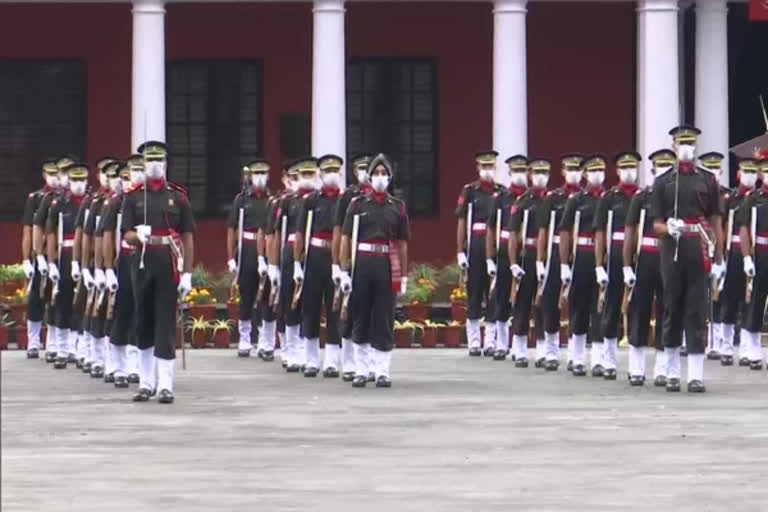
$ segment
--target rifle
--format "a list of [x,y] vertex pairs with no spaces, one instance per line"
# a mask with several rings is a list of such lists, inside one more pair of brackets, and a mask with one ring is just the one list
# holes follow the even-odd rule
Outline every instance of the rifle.
[[[752,249],[751,253],[754,257],[755,253],[757,224],[757,206],[752,206],[751,209],[750,230],[750,234]],[[754,276],[746,276],[745,303],[750,305],[754,279]]]
[[473,216],[473,204],[469,202],[466,220],[466,254],[468,267],[466,269],[462,269],[459,282],[459,287],[462,288],[466,286],[468,281],[468,276],[470,260]]
[[554,234],[556,214],[554,210],[550,212],[550,217],[548,229],[547,250],[547,258],[545,266],[545,275],[544,280],[539,283],[537,289],[535,301],[535,306],[540,307],[543,294],[550,272]]
[[303,286],[306,279],[308,255],[310,244],[310,239],[312,231],[313,210],[309,210],[307,214],[307,218],[305,230],[304,249],[304,255],[303,264],[305,271],[304,279],[299,280],[295,287],[291,305],[292,310],[296,310],[303,291]]
[[501,224],[501,209],[499,208],[496,212],[495,246],[496,248],[496,259],[497,271],[494,275],[489,287],[489,297],[493,297],[495,290],[497,282],[498,268],[500,253],[500,246]]
[[[351,249],[350,261],[351,259],[350,276],[353,283],[356,262],[357,248],[358,243],[359,221],[359,214],[355,214],[353,218]],[[341,306],[340,319],[344,322],[346,322],[348,317],[349,302],[352,290],[344,296]]]
[[[638,227],[636,251],[636,256],[634,272],[636,277],[639,266],[639,258],[641,251],[643,233],[646,213],[646,209],[641,209]],[[624,297],[622,303],[622,313],[625,317],[628,313],[629,305],[630,305],[634,289],[634,286],[630,287],[625,284]]]
[[568,282],[561,285],[560,306],[561,308],[565,306],[569,296],[574,277],[573,272],[575,270],[575,266],[578,244],[578,237],[580,230],[580,211],[576,210],[573,228],[571,263],[571,278]]
[[[57,264],[61,265],[63,246],[63,212],[59,211],[58,215],[57,236]],[[59,276],[59,280],[54,281],[50,304],[54,304],[59,292],[59,283],[61,279],[61,276]]]
[[[176,258],[177,266],[177,271],[179,274],[183,273],[184,267],[184,256],[182,248],[177,245],[176,240],[173,235],[170,238],[170,247],[173,254]],[[186,371],[186,356],[185,345],[182,338],[182,369]],[[178,307],[180,313],[181,303],[181,298],[179,295],[178,300],[179,298]]]
[[[605,266],[610,281],[611,255],[612,238],[613,216],[613,210],[608,210],[608,216],[605,235],[606,239]],[[602,313],[605,303],[608,285],[600,286],[598,297],[597,308],[598,313]]]
[[237,244],[238,242],[237,255],[237,265],[235,275],[230,287],[230,299],[234,299],[236,295],[237,291],[238,282],[242,264],[243,235],[244,223],[244,209],[241,207],[238,214],[238,237]]
[[[280,260],[280,264],[279,266],[281,275],[282,277],[282,273],[285,257],[284,259],[283,254],[287,236],[287,216],[283,215],[281,219],[281,227]],[[280,291],[280,284],[277,286],[273,286],[270,291],[269,304],[272,307],[273,311],[277,311],[279,305]]]
[[[115,259],[113,265],[113,267],[117,273],[121,249],[121,242],[122,244],[120,227],[122,223],[122,213],[117,213],[117,225],[118,227],[115,231]],[[107,305],[106,319],[111,320],[114,318],[114,312],[116,300],[116,295],[117,291],[111,291],[110,290]]]
[[[730,253],[732,242],[732,234],[735,211],[734,209],[729,209],[727,225],[726,242],[726,248],[724,258],[726,270],[728,267],[728,257]],[[723,288],[726,276],[724,275],[722,279],[719,279],[713,289],[712,294],[713,301],[718,301]]]
[[[525,242],[527,234],[527,225],[528,225],[530,209],[526,209],[523,213],[523,220],[520,235],[522,245],[520,261],[522,261],[525,256]],[[513,277],[510,292],[509,303],[510,301],[512,307],[514,307],[516,300],[521,280]],[[511,233],[510,236],[517,236],[517,233]]]

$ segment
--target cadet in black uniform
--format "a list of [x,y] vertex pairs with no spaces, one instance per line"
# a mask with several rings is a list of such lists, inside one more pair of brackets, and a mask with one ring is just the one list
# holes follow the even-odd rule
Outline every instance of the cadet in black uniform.
[[[508,249],[510,233],[508,229],[509,220],[513,203],[527,191],[528,177],[527,172],[528,162],[524,155],[515,155],[505,161],[509,168],[510,186],[495,192],[489,209],[485,244],[487,259],[486,265],[489,278],[493,286],[486,315],[486,325],[495,324],[496,334],[494,360],[504,360],[510,350],[508,321],[511,314],[511,306],[509,300],[512,278]],[[516,365],[520,367],[527,366],[526,346],[514,346],[513,356],[515,357]],[[491,350],[490,343],[486,343],[486,351]]]
[[[656,324],[654,343],[655,350],[654,385],[658,387],[666,387],[666,356],[662,339],[662,328],[664,305],[664,298],[660,265],[659,241],[656,234],[651,216],[651,186],[640,191],[631,199],[625,225],[625,240],[622,252],[625,294],[632,294],[621,299],[628,302],[629,352],[629,384],[637,387],[645,383],[645,358],[644,347],[649,346],[651,317],[655,312]],[[652,172],[657,178],[671,170],[676,162],[675,153],[667,148],[653,152],[649,157],[652,163]]]
[[[573,279],[568,297],[569,305],[569,322],[573,351],[573,376],[586,376],[586,350],[587,332],[600,321],[597,312],[598,288],[595,281],[595,244],[593,226],[598,202],[604,193],[603,184],[606,165],[605,158],[599,155],[592,155],[586,158],[582,166],[587,182],[587,188],[568,199],[559,227],[561,243],[559,248],[561,265],[560,274],[564,288]],[[602,355],[603,347],[601,342],[593,342],[590,356],[593,377],[603,377]],[[577,212],[579,218],[576,224]]]
[[23,267],[28,284],[27,303],[27,332],[28,338],[27,357],[31,359],[39,358],[39,351],[41,347],[41,330],[44,313],[44,303],[39,291],[40,287],[41,273],[35,266],[37,262],[36,254],[33,247],[33,237],[34,215],[39,208],[45,196],[54,192],[58,187],[58,169],[53,160],[45,160],[42,165],[42,174],[44,187],[29,194],[25,204],[22,220],[23,231],[22,244]]
[[603,338],[604,348],[603,358],[604,376],[607,380],[615,380],[617,373],[617,354],[623,285],[622,266],[622,249],[625,236],[625,223],[630,201],[637,191],[638,168],[641,157],[637,152],[624,152],[616,155],[615,160],[619,184],[607,191],[599,201],[593,227],[596,242],[595,257],[597,283],[604,300],[599,313],[601,317],[600,334]]
[[[667,371],[667,391],[680,391],[680,348],[683,328],[686,333],[688,352],[688,392],[704,392],[703,375],[703,363],[707,332],[707,314],[711,298],[708,292],[710,278],[720,279],[725,270],[722,261],[722,237],[721,220],[722,206],[718,185],[713,175],[695,168],[695,146],[699,129],[687,126],[681,126],[671,130],[678,159],[677,169],[657,178],[653,187],[652,212],[655,229],[661,240],[661,266],[664,285],[664,306],[663,339],[668,358]],[[701,229],[711,232],[708,236],[714,244],[714,265],[710,259],[709,250]]]
[[[387,189],[393,177],[393,165],[386,155],[380,154],[373,158],[369,166],[369,173],[373,190],[369,195],[358,196],[349,206],[344,225],[340,256],[341,266],[351,271],[351,300],[355,300],[353,334],[355,344],[370,345],[377,387],[391,387],[391,353],[394,343],[394,323],[395,291],[404,294],[407,288],[407,277],[403,275],[398,283],[395,277],[396,268],[407,268],[407,243],[410,237],[409,222],[405,203],[387,193]],[[365,371],[371,367],[358,358],[358,369],[353,381],[353,387],[364,387],[369,379]],[[357,240],[355,264],[351,269],[352,240]],[[341,285],[347,290],[350,285],[350,276],[344,273]]]
[[[487,227],[486,223],[495,193],[500,191],[501,187],[495,183],[497,151],[488,151],[475,154],[476,167],[480,179],[464,186],[458,198],[456,213],[458,217],[457,234],[457,262],[466,275],[466,283],[468,302],[466,329],[470,356],[480,356],[483,343],[481,338],[480,321],[483,314],[483,304],[488,299],[489,283],[486,265],[486,253],[485,240]],[[495,326],[488,322],[486,326],[486,348],[491,348],[490,340],[495,338]]]
[[757,163],[754,159],[748,158],[739,160],[738,178],[740,186],[724,197],[724,213],[726,273],[723,282],[716,284],[720,287],[718,312],[722,330],[718,351],[720,358],[721,366],[733,366],[734,351],[734,339],[736,322],[744,308],[746,280],[741,249],[741,242],[737,220],[742,206],[747,197],[754,191],[758,176],[758,168]]
[[581,192],[580,184],[583,177],[581,167],[583,156],[578,154],[565,154],[561,161],[561,171],[565,181],[565,185],[550,191],[539,205],[536,212],[536,223],[538,227],[536,272],[538,285],[536,301],[540,302],[546,345],[546,370],[555,371],[559,368],[560,346],[560,310],[561,270],[559,250],[560,238],[557,230],[561,221],[567,199]]
[[[751,294],[745,308],[740,335],[740,355],[748,359],[750,368],[757,371],[763,369],[764,353],[761,344],[761,336],[766,299],[768,295],[768,165],[763,161],[758,167],[763,186],[747,196],[739,210],[737,221],[740,231],[741,250],[743,257],[743,270],[746,276],[747,282],[751,281]],[[749,161],[745,161],[741,166],[743,176],[745,162],[749,170],[751,166]]]
[[75,161],[72,157],[60,157],[55,163],[59,187],[47,193],[42,199],[33,219],[33,249],[37,255],[37,269],[41,276],[41,280],[39,293],[44,305],[47,327],[46,354],[45,361],[51,363],[55,361],[59,349],[69,355],[69,335],[67,331],[60,332],[55,323],[55,306],[51,298],[51,294],[53,287],[48,275],[48,268],[46,242],[46,226],[51,204],[59,195],[68,191],[68,176],[64,169]]
[[294,246],[295,276],[303,282],[301,295],[302,309],[301,335],[306,341],[306,367],[304,371],[304,377],[315,377],[319,371],[321,363],[320,356],[320,330],[321,310],[324,305],[326,325],[325,359],[322,363],[323,376],[333,378],[339,376],[341,340],[339,330],[339,313],[332,310],[335,289],[333,269],[339,272],[338,259],[338,250],[333,247],[334,215],[339,198],[340,170],[343,164],[342,158],[335,155],[326,155],[318,159],[322,182],[322,188],[308,196],[303,203],[300,217],[296,227],[296,242]]
[[108,200],[96,234],[102,236],[103,264],[105,275],[105,285],[110,295],[108,302],[111,306],[112,312],[106,327],[109,337],[106,376],[110,374],[116,388],[127,388],[130,383],[138,383],[140,379],[132,360],[128,354],[128,345],[136,346],[134,315],[134,303],[131,270],[137,249],[121,238],[119,227],[122,219],[121,210],[124,197],[135,185],[131,175],[131,169],[140,169],[143,175],[143,164],[139,155],[133,155],[126,164],[121,164],[118,169],[120,183],[119,187],[110,185],[114,192]]
[[510,294],[503,298],[504,302],[514,301],[512,312],[512,329],[515,348],[519,346],[515,364],[521,366],[527,365],[527,360],[523,363],[522,355],[527,354],[527,341],[530,328],[531,311],[534,310],[534,317],[536,340],[536,367],[544,367],[546,363],[546,348],[540,307],[533,309],[537,286],[536,271],[536,246],[538,230],[535,217],[537,209],[546,196],[546,187],[552,163],[543,159],[535,159],[529,163],[531,188],[517,198],[510,208],[508,226],[509,237],[508,246],[511,277],[518,282],[517,292],[513,298]]
[[[230,211],[227,227],[227,249],[229,270],[237,275],[237,282],[240,296],[238,328],[240,337],[238,349],[238,357],[249,357],[251,351],[252,326],[254,322],[262,321],[259,336],[258,357],[266,361],[274,360],[276,316],[272,308],[264,307],[265,301],[263,297],[269,297],[268,284],[264,288],[261,304],[256,304],[256,296],[261,280],[266,279],[267,271],[265,230],[271,196],[267,187],[269,164],[265,159],[257,159],[245,166],[243,170],[247,182],[243,190],[236,196]],[[242,232],[238,232],[241,217],[242,219]]]
[[[342,230],[349,203],[357,197],[371,192],[370,178],[368,174],[368,166],[372,156],[365,154],[359,154],[352,157],[352,170],[357,182],[346,188],[339,199],[334,217],[334,234],[333,245],[339,251]],[[351,312],[354,307],[354,303],[349,303],[350,314],[348,314],[347,321],[340,325],[341,335],[341,356],[342,378],[344,382],[351,382],[354,378],[356,370],[356,349],[364,346],[355,344],[352,339],[353,316]],[[336,286],[341,286],[341,269],[334,270]],[[360,356],[364,358],[368,357],[367,353]]]
[[77,319],[73,317],[73,304],[74,284],[72,276],[73,249],[75,240],[75,225],[80,207],[85,197],[88,172],[87,165],[80,163],[74,163],[64,168],[68,176],[68,190],[52,201],[46,224],[47,247],[50,279],[54,283],[52,297],[55,312],[54,325],[58,328],[60,342],[54,367],[58,369],[66,368],[68,361],[73,359],[78,328]]
[[[158,402],[169,403],[174,401],[173,386],[175,367],[175,351],[178,297],[183,301],[191,290],[191,274],[193,266],[193,236],[195,225],[191,206],[185,191],[177,185],[166,181],[167,149],[163,142],[150,141],[141,145],[137,151],[143,155],[146,178],[143,185],[134,189],[124,197],[121,229],[125,240],[138,249],[139,257],[135,258],[133,272],[138,346],[140,350],[140,375],[139,392],[134,397],[134,401],[147,402],[159,388]],[[183,257],[183,266],[179,264],[178,257]]]

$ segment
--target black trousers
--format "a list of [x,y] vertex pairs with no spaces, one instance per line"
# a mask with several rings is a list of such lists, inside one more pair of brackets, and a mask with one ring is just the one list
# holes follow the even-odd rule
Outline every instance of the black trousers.
[[89,328],[88,331],[94,338],[99,339],[104,337],[107,335],[106,324],[106,314],[109,295],[108,290],[104,290],[102,296],[102,291],[97,290],[96,300],[102,299],[98,304],[94,305],[95,310],[88,313]]
[[550,334],[555,333],[559,333],[560,327],[560,317],[561,313],[559,303],[561,287],[559,248],[557,244],[553,244],[552,248],[551,261],[549,265],[548,274],[545,279],[545,285],[541,301],[541,313],[545,332]]
[[79,330],[80,326],[80,319],[74,316],[73,299],[74,293],[73,282],[71,276],[71,272],[72,252],[71,248],[64,248],[61,253],[61,258],[58,264],[59,275],[58,292],[54,300],[53,321],[52,325],[61,329],[74,330]]
[[541,308],[534,308],[535,295],[537,288],[536,265],[536,257],[532,250],[523,255],[521,268],[526,272],[520,283],[514,307],[512,311],[512,329],[514,335],[523,336],[529,333],[531,314],[533,313],[537,340],[544,338],[544,324],[542,317]]
[[504,322],[508,321],[511,315],[511,304],[509,300],[512,278],[509,257],[505,248],[498,255],[496,260],[497,266],[497,270],[496,283],[494,293],[490,299],[489,310],[492,312],[487,320],[499,322]]
[[326,343],[340,346],[339,317],[338,313],[333,312],[333,298],[335,289],[331,271],[331,253],[330,249],[310,247],[304,271],[305,275],[302,296],[302,314],[301,335],[307,339],[318,338],[320,333],[321,311],[324,305],[326,316]]
[[745,304],[746,276],[743,270],[743,258],[740,248],[732,247],[728,257],[726,268],[726,275],[722,290],[720,294],[719,307],[719,321],[726,324],[736,324],[737,320],[744,309]]
[[110,342],[115,345],[119,346],[132,345],[137,345],[136,339],[135,310],[133,282],[131,278],[131,270],[138,256],[134,254],[122,253],[119,258],[117,264],[117,275],[119,286],[116,293],[113,319],[110,332]]
[[664,297],[660,265],[660,256],[658,252],[653,252],[642,250],[640,254],[636,270],[636,281],[628,313],[629,319],[629,343],[635,347],[642,347],[649,346],[650,322],[653,311],[654,299],[656,304],[655,311],[656,324],[654,345],[657,350],[663,350],[662,337],[663,328]]
[[754,260],[756,273],[754,278],[750,303],[745,305],[745,314],[742,325],[743,328],[750,332],[761,332],[762,329],[766,300],[768,296],[768,251],[763,249],[757,248],[754,255]]
[[27,319],[32,322],[40,322],[43,320],[45,309],[45,305],[43,300],[40,296],[39,290],[41,277],[40,273],[36,270],[33,275],[29,295],[28,293],[27,314]]
[[369,343],[376,349],[382,351],[391,351],[394,344],[394,294],[392,287],[391,267],[388,255],[378,255],[358,254],[354,273],[352,295],[349,302],[355,301],[353,328],[353,341],[358,344]]
[[601,320],[601,330],[602,338],[618,338],[621,321],[621,305],[624,287],[623,281],[622,247],[620,244],[614,243],[611,249],[611,260],[610,265],[607,271],[609,275],[609,281],[606,293]]
[[134,304],[136,315],[136,333],[139,349],[143,350],[154,347],[154,355],[160,359],[175,359],[176,324],[177,320],[177,287],[171,255],[169,246],[147,247],[145,255],[145,268],[140,270],[140,255],[133,260],[133,272]]
[[572,264],[572,281],[569,298],[569,322],[571,334],[582,335],[589,333],[591,327],[599,325],[599,317],[597,313],[597,306],[598,286],[596,282],[594,250],[589,249],[577,249],[575,260]]
[[701,243],[698,237],[680,237],[679,242],[678,262],[674,262],[675,242],[670,236],[661,240],[661,266],[664,289],[663,340],[665,347],[679,347],[682,343],[682,333],[685,329],[688,353],[703,354],[707,344],[707,319],[710,300],[709,289],[709,274],[705,269]]
[[286,244],[283,248],[281,262],[281,272],[278,315],[283,319],[285,326],[295,326],[300,324],[301,320],[301,300],[295,309],[292,308],[292,304],[295,285],[293,277],[294,266],[293,251],[293,244]]
[[468,274],[467,279],[467,318],[471,320],[479,319],[482,315],[483,311],[483,303],[488,296],[489,286],[489,277],[487,273],[485,242],[485,234],[473,234],[471,238],[470,249]]

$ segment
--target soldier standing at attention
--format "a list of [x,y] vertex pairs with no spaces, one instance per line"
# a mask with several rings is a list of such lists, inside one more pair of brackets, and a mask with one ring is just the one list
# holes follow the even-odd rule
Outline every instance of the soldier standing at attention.
[[167,148],[162,142],[150,141],[141,145],[137,150],[143,156],[146,179],[143,185],[134,189],[124,197],[121,230],[126,241],[138,249],[139,257],[135,258],[133,271],[138,345],[140,352],[140,377],[139,390],[132,400],[139,402],[148,401],[159,388],[158,402],[171,404],[174,400],[175,350],[177,317],[177,300],[184,300],[191,290],[191,274],[193,266],[194,246],[193,235],[195,227],[191,205],[184,189],[166,180],[167,160]]
[[[722,260],[721,198],[717,181],[711,173],[697,169],[694,164],[697,137],[701,130],[688,126],[680,126],[671,130],[678,162],[677,168],[656,179],[652,195],[652,216],[656,232],[661,239],[661,268],[664,285],[664,343],[667,354],[667,391],[676,392],[680,390],[680,351],[683,329],[686,335],[688,351],[688,392],[704,392],[703,365],[707,334],[707,313],[711,298],[708,292],[710,279],[720,280],[725,270]],[[710,258],[710,242],[713,246],[714,264]]]
[[[468,303],[466,329],[470,356],[480,356],[483,343],[481,338],[480,321],[483,314],[483,303],[488,301],[489,282],[487,273],[485,240],[487,228],[486,224],[495,193],[502,189],[495,183],[496,165],[498,155],[497,151],[486,151],[475,154],[476,167],[479,179],[464,186],[458,198],[456,212],[458,217],[457,230],[457,261],[466,277]],[[488,334],[496,327],[489,322],[486,326],[486,340],[493,337]],[[486,349],[491,345],[486,342]]]

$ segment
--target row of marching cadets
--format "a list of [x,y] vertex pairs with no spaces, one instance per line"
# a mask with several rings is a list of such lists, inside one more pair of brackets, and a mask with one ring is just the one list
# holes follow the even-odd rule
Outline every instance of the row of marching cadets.
[[[305,377],[341,378],[358,388],[374,381],[377,387],[391,387],[391,359],[396,292],[404,293],[408,278],[400,276],[400,268],[407,264],[408,219],[405,204],[388,193],[393,176],[393,164],[384,154],[353,157],[352,168],[358,183],[342,190],[343,159],[336,155],[303,158],[283,164],[283,192],[273,196],[266,187],[270,164],[261,158],[244,166],[244,187],[234,200],[228,222],[228,265],[239,293],[238,357],[249,357],[253,349],[253,338],[257,339],[256,355],[264,361],[273,361],[277,338],[281,336],[281,357],[283,366],[288,373],[301,373]],[[326,328],[325,352],[321,354],[320,333],[323,320]],[[260,327],[257,334],[253,327],[255,321]]]
[[[139,384],[134,401],[146,401],[157,394],[160,402],[173,403],[177,292],[183,297],[191,288],[191,265],[193,221],[190,206],[183,189],[166,181],[167,151],[163,143],[152,141],[139,146],[139,153],[123,161],[113,157],[104,158],[97,163],[99,187],[93,192],[87,190],[89,167],[68,157],[43,162],[44,188],[29,195],[24,213],[23,262],[29,283],[28,329],[30,334],[27,356],[32,359],[38,358],[42,343],[40,337],[42,319],[47,314],[48,332],[45,360],[60,370],[72,364],[94,378],[100,378],[120,389]],[[189,255],[183,267],[172,262],[183,260],[183,254]]]
[[[642,156],[632,151],[620,152],[613,160],[620,183],[610,189],[603,188],[608,161],[603,155],[565,154],[559,163],[565,185],[548,191],[547,186],[552,170],[551,161],[516,155],[507,159],[510,187],[495,184],[497,152],[489,151],[476,154],[477,180],[465,186],[458,198],[457,261],[464,272],[468,301],[466,329],[470,356],[489,356],[503,361],[510,353],[518,368],[528,367],[528,336],[533,321],[536,342],[534,366],[555,372],[560,367],[560,313],[567,305],[569,330],[567,364],[572,375],[617,379],[618,343],[623,334],[630,344],[627,378],[632,386],[644,385],[646,377],[645,347],[649,346],[651,319],[656,318],[653,384],[671,391],[680,391],[680,356],[688,354],[688,391],[705,392],[703,369],[705,353],[725,366],[734,364],[735,324],[741,319],[740,364],[760,371],[764,360],[759,336],[768,287],[760,276],[768,266],[760,257],[760,249],[768,246],[768,214],[762,217],[759,210],[768,189],[755,190],[757,181],[768,171],[768,159],[742,158],[739,163],[739,187],[732,191],[718,185],[723,155],[713,152],[702,154],[696,167],[696,145],[700,130],[682,125],[670,131],[674,149],[660,149],[649,156],[655,181],[642,191],[636,184]],[[485,340],[481,339],[481,317],[485,316]]]

